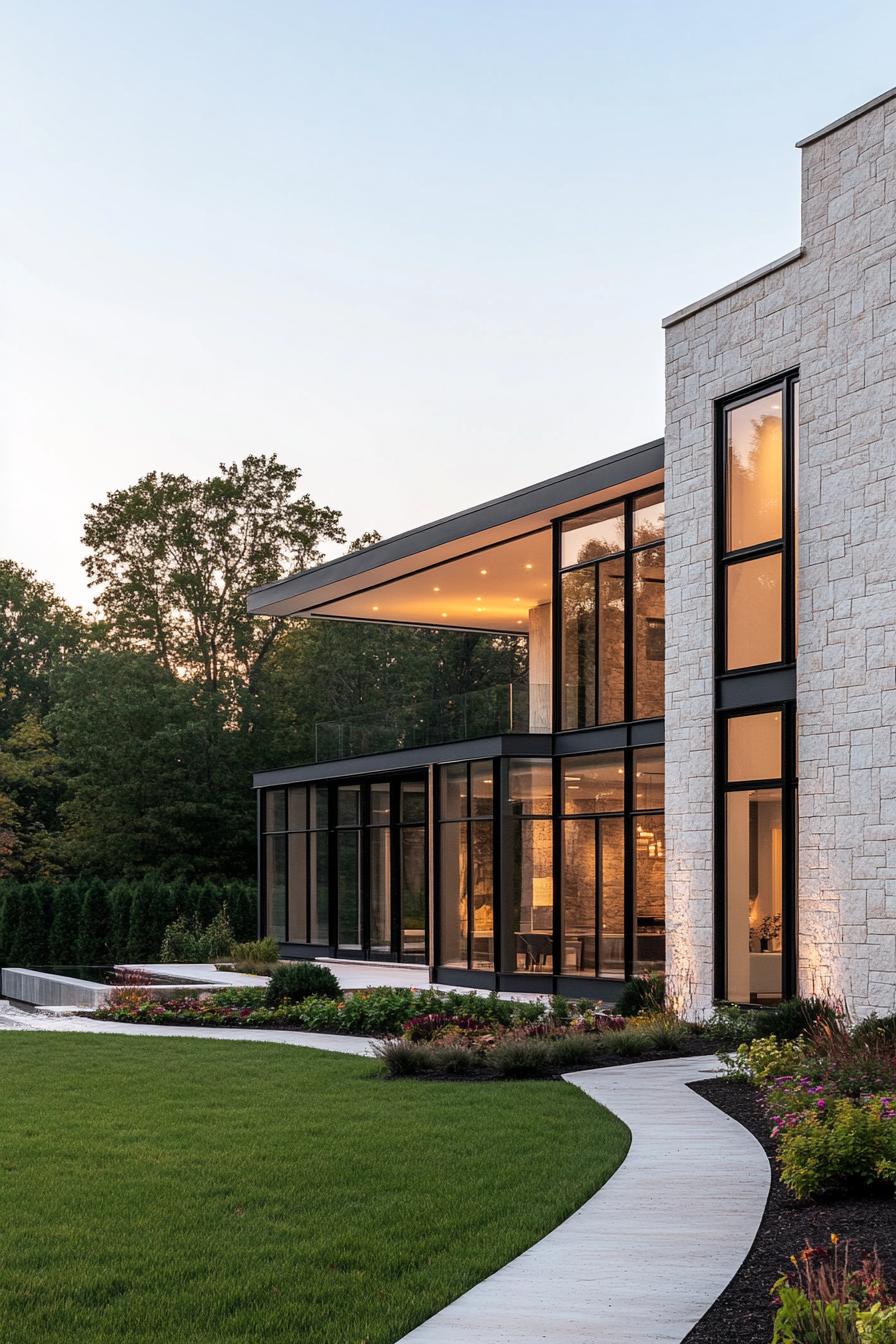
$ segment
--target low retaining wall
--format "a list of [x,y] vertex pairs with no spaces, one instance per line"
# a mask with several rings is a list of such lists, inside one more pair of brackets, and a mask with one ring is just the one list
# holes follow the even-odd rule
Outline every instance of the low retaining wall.
[[[28,970],[23,968],[3,968],[2,975],[2,996],[17,1003],[41,1007],[94,1009],[102,1004],[117,986],[98,983],[48,972]],[[180,981],[167,984],[153,984],[140,987],[149,997],[167,999],[212,990],[221,986],[205,983],[188,984]]]

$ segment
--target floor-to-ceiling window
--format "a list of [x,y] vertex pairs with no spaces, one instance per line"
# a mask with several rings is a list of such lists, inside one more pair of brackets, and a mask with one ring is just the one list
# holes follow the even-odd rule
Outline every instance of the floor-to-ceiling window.
[[261,799],[263,924],[265,932],[281,942],[312,947],[335,946],[339,952],[381,960],[426,961],[428,913],[427,826],[427,785],[422,776],[329,784],[313,783],[266,790]]
[[796,617],[796,546],[795,499],[798,444],[798,382],[794,373],[719,405],[717,492],[716,666],[717,678],[716,773],[717,891],[716,994],[736,1002],[771,1002],[794,989],[795,939],[795,759],[792,728],[795,693]]
[[329,942],[328,800],[326,787],[294,785],[287,788],[266,790],[262,803],[263,833],[264,931],[280,942],[325,945]]
[[507,764],[507,843],[502,852],[510,867],[502,883],[505,901],[501,921],[502,935],[501,970],[505,972],[523,972],[552,973],[554,969],[553,824],[552,761],[545,759],[513,758]]
[[662,490],[653,490],[560,522],[558,629],[559,667],[559,728],[567,731],[664,715],[664,511]]
[[494,787],[495,773],[493,760],[450,763],[441,767],[439,798],[439,873],[438,894],[439,916],[439,963],[457,969],[494,970],[495,906]]
[[665,947],[663,747],[650,746],[562,758],[560,765],[560,842],[562,963],[557,974],[622,980],[629,974],[665,968]]

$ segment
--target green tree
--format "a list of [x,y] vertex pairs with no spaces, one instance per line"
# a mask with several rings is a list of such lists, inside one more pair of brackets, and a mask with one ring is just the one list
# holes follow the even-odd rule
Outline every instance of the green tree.
[[80,928],[81,904],[78,891],[72,882],[61,882],[56,889],[53,898],[53,914],[49,929],[49,939],[48,954],[50,962],[57,965],[74,964],[77,960]]
[[80,612],[66,605],[48,584],[37,579],[33,572],[10,560],[0,560],[0,739],[14,725],[27,716],[42,718],[50,708],[52,672],[82,649],[87,635],[87,626]]
[[296,493],[302,472],[264,455],[246,457],[241,463],[221,464],[218,474],[197,482],[184,475],[151,472],[131,487],[110,493],[104,502],[90,508],[82,536],[89,553],[84,563],[92,584],[99,588],[97,603],[116,632],[130,647],[151,653],[166,670],[215,695],[241,682],[250,692],[283,622],[279,619],[255,620],[246,613],[246,593],[252,588],[319,562],[321,541],[344,541],[338,513]]
[[0,741],[0,878],[41,876],[57,873],[59,868],[58,807],[65,785],[62,763],[57,754],[50,731],[30,712],[11,727]]
[[111,930],[111,911],[105,885],[97,879],[87,884],[81,907],[78,947],[78,961],[84,965],[104,965],[111,954],[110,944]]
[[22,884],[19,890],[14,926],[10,930],[9,957],[11,964],[25,967],[45,964],[47,956],[47,925],[43,894],[35,883]]
[[154,869],[162,876],[213,873],[223,875],[252,872],[252,816],[247,800],[247,768],[235,763],[234,734],[227,734],[226,725],[197,713],[190,688],[145,654],[95,651],[60,677],[58,703],[51,718],[68,771],[68,797],[60,809],[64,824],[64,851],[70,867],[110,878],[135,877]]

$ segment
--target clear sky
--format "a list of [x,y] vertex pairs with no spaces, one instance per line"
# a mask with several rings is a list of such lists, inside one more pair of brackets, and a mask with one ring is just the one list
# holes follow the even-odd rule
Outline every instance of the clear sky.
[[798,244],[799,160],[793,141],[896,83],[896,6],[886,1],[730,4],[639,0],[314,0],[0,0],[0,553],[32,567],[72,601],[87,602],[79,538],[85,508],[154,467],[203,475],[250,452],[271,451],[302,467],[310,494],[342,510],[351,536],[375,527],[386,535],[662,434],[662,316]]

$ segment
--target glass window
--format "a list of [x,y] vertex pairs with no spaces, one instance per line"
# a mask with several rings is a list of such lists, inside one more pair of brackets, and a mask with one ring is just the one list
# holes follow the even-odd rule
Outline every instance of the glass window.
[[373,827],[370,831],[370,951],[382,956],[390,954],[392,942],[391,924],[392,914],[391,889],[391,837],[387,827]]
[[625,823],[622,817],[600,818],[598,825],[599,854],[598,859],[599,886],[598,890],[599,934],[598,972],[602,977],[624,979],[625,883]]
[[286,791],[282,789],[265,791],[265,830],[269,832],[286,830]]
[[472,805],[472,816],[490,817],[493,813],[493,768],[491,760],[471,763]]
[[405,826],[400,833],[401,915],[401,950],[403,960],[426,963],[426,873],[425,832],[422,826]]
[[553,905],[552,822],[548,820],[523,820],[510,822],[513,851],[512,902],[505,938],[513,950],[513,955],[504,957],[503,966],[509,968],[515,966],[518,971],[551,973],[553,965]]
[[467,781],[467,763],[452,763],[441,768],[441,818],[446,820],[468,816]]
[[624,559],[620,557],[600,564],[597,568],[597,583],[598,723],[621,722],[625,717],[625,570]]
[[328,825],[328,788],[325,784],[311,787],[310,794],[310,826],[314,829],[326,829]]
[[633,559],[634,636],[634,718],[639,719],[664,716],[665,611],[664,606],[664,546],[656,545],[635,553]]
[[358,825],[360,821],[360,786],[356,785],[340,786],[337,791],[337,826]]
[[305,786],[291,786],[288,792],[288,822],[290,831],[304,830],[307,826],[307,790]]
[[635,972],[663,971],[665,967],[665,840],[664,819],[661,813],[634,817],[635,883]]
[[468,832],[466,822],[451,822],[440,826],[440,962],[446,966],[467,967],[468,905]]
[[780,552],[728,565],[726,571],[727,595],[726,665],[728,670],[779,662],[782,655],[782,637],[781,620],[782,608],[781,585],[782,559]]
[[337,893],[338,939],[340,947],[358,950],[361,946],[361,929],[359,893],[360,838],[359,831],[346,830],[338,832],[336,839],[337,851]]
[[594,511],[581,517],[568,520],[561,526],[561,564],[563,568],[599,558],[624,550],[625,540],[624,504],[618,503]]
[[511,759],[508,772],[508,800],[514,813],[518,815],[552,815],[552,766],[550,760],[528,759]]
[[782,536],[783,504],[783,466],[782,391],[777,391],[727,411],[726,462],[727,481],[726,548],[730,551],[777,540]]
[[596,968],[596,931],[597,875],[596,852],[597,822],[591,818],[565,821],[561,824],[561,875],[562,967],[557,969],[562,973],[594,976]]
[[472,916],[473,922],[471,956],[472,969],[492,969],[494,964],[493,942],[494,938],[494,872],[493,829],[491,821],[472,821],[470,830],[472,869]]
[[289,942],[306,942],[308,933],[307,918],[307,881],[306,872],[308,835],[296,832],[288,837],[288,856],[289,862],[288,885],[288,910],[287,927]]
[[729,782],[771,779],[780,779],[782,770],[781,712],[731,716],[727,722],[727,776]]
[[664,537],[664,499],[662,490],[657,490],[638,498],[633,509],[633,534],[632,543],[635,547],[654,541],[661,541]]
[[735,790],[727,793],[725,815],[725,878],[727,966],[727,997],[735,1002],[758,1002],[778,1000],[782,994],[782,915],[783,867],[782,792],[780,788]]
[[329,836],[327,832],[310,834],[311,923],[309,933],[309,941],[314,944],[325,945],[330,943],[329,922],[329,853],[328,848]]
[[596,724],[595,675],[596,642],[595,569],[588,568],[563,575],[561,581],[562,627],[561,631],[562,727],[567,730]]
[[[286,942],[286,835],[268,835],[265,844],[265,887],[266,909],[266,933],[279,942]],[[285,794],[281,794],[284,800],[285,811]]]
[[370,824],[374,826],[388,825],[390,818],[390,786],[388,782],[373,782],[370,787]]
[[624,805],[624,753],[620,751],[566,758],[562,763],[563,812],[567,814],[623,811]]
[[426,819],[426,786],[424,780],[413,780],[411,781],[403,781],[401,785],[401,822],[406,823],[423,823]]
[[633,761],[635,774],[634,787],[634,806],[636,810],[660,809],[664,808],[664,748],[660,746],[638,748],[634,753]]

